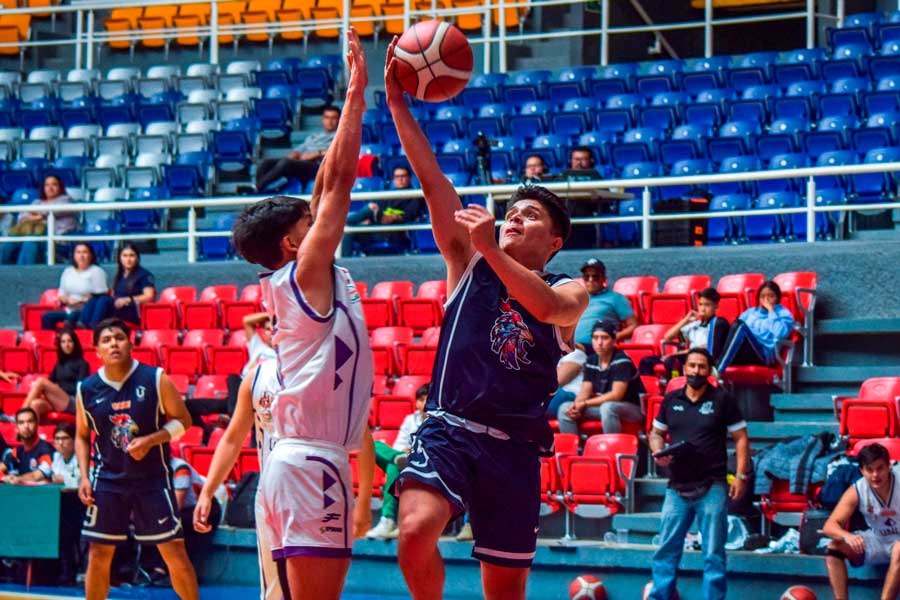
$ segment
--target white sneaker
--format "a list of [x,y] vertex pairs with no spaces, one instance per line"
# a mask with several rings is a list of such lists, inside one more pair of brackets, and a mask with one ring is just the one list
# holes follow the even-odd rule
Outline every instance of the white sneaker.
[[390,534],[397,526],[395,520],[382,516],[376,525],[366,534],[366,538],[371,539],[379,539],[383,540],[388,539]]

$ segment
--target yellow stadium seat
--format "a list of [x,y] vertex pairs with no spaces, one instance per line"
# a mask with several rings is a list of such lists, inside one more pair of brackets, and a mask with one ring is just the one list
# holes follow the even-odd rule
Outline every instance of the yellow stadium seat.
[[209,4],[201,3],[195,4],[185,4],[180,6],[178,14],[173,19],[173,24],[177,30],[176,44],[180,46],[198,46],[201,52],[205,41],[206,36],[202,37],[194,31],[185,31],[196,29],[208,25],[211,8]]
[[[520,27],[528,11],[528,7],[519,7],[514,6],[505,8],[505,24],[507,28],[516,27]],[[496,27],[500,25],[500,14],[499,9],[494,8],[492,12],[493,23]],[[522,0],[515,0],[516,2],[520,2]]]
[[155,6],[149,6],[144,9],[143,16],[138,19],[138,26],[143,32],[140,38],[141,45],[146,48],[163,48],[167,55],[170,39],[163,37],[162,32],[148,33],[150,31],[167,29],[172,27],[174,17],[176,16],[178,9],[177,5],[157,5]]
[[0,8],[7,9],[13,9],[17,8],[17,4],[16,0],[0,0]]
[[[428,20],[435,18],[433,14],[429,14],[433,7],[439,10],[448,8],[445,0],[436,0],[433,4],[432,0],[416,0],[414,3],[415,10],[420,13],[417,18],[419,21]],[[438,17],[442,20],[447,20],[447,17]]]
[[[120,34],[136,32],[138,28],[138,20],[143,14],[143,7],[131,7],[127,8],[112,9],[110,17],[104,20],[104,26],[108,33]],[[124,49],[133,49],[135,38],[130,36],[130,39],[111,40],[108,43],[111,48]]]
[[[315,4],[315,0],[283,0],[282,9],[276,12],[277,19],[281,23],[295,23],[301,21],[306,21],[312,19],[311,11]],[[281,39],[289,41],[296,41],[304,38],[304,32],[299,25],[288,29],[280,29],[279,34]]]
[[456,14],[456,26],[463,31],[483,30],[483,14],[484,0],[452,0],[452,7],[458,9],[468,8],[471,7],[476,9],[471,13]]
[[[218,38],[219,44],[234,43],[236,48],[239,35],[234,34],[232,26],[240,23],[241,14],[245,11],[246,3],[242,1],[227,1],[218,3],[218,23],[220,30]],[[220,32],[224,29],[225,33]]]
[[[58,0],[25,0],[25,6],[30,8],[47,7],[51,7],[59,4]],[[55,13],[50,12],[31,13],[32,16],[37,17],[48,17],[55,16]]]
[[386,2],[382,7],[382,14],[386,17],[397,17],[386,19],[383,23],[384,29],[390,36],[404,34],[404,24],[403,17],[405,10],[405,4],[402,2]]
[[276,12],[281,9],[281,0],[250,0],[246,11],[242,15],[242,20],[245,25],[260,25],[260,28],[252,28],[247,31],[246,36],[248,40],[258,42],[271,42],[273,36],[268,30],[268,25],[277,21]]
[[315,23],[313,31],[318,37],[331,39],[340,37],[340,28],[331,25],[325,26],[320,26],[316,23],[323,21],[334,21],[342,18],[343,14],[343,4],[342,0],[319,0],[317,4],[312,10],[312,18]]
[[0,55],[18,55],[20,62],[20,69],[23,64],[25,47],[19,44],[26,41],[30,38],[30,27],[31,15],[25,14],[4,15],[0,14],[0,43],[7,44],[7,43],[16,45],[0,46]]
[[381,6],[369,0],[356,1],[351,8],[351,23],[361,37],[377,36],[380,23],[377,22],[373,19],[381,15]]

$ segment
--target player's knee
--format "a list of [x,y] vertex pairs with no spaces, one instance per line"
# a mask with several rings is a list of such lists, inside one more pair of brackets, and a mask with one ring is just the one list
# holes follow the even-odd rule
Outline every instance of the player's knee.
[[43,377],[39,377],[34,381],[33,385],[40,390],[44,390],[51,381],[47,378]]
[[89,561],[95,565],[111,564],[113,558],[115,553],[115,546],[111,545],[92,543],[89,549]]

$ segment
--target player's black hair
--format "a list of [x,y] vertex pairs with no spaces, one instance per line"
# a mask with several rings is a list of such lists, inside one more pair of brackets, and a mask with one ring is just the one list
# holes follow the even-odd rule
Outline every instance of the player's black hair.
[[704,356],[706,360],[709,367],[712,368],[715,362],[713,357],[709,351],[704,348],[691,348],[684,357],[686,361],[687,357],[694,354]]
[[764,282],[758,289],[756,295],[756,302],[758,307],[760,296],[763,290],[768,289],[772,291],[776,296],[776,303],[780,303],[782,297],[782,293],[780,288],[776,282],[770,280]]
[[98,343],[102,332],[107,329],[118,329],[124,332],[126,337],[130,337],[130,329],[127,323],[120,319],[113,317],[107,318],[99,322],[93,329],[93,342],[96,347]]
[[878,443],[872,443],[863,447],[858,454],[857,457],[861,468],[864,468],[868,467],[878,460],[885,460],[890,466],[890,455],[887,449],[882,445]]
[[77,250],[79,246],[85,247],[88,251],[90,258],[89,265],[95,265],[97,261],[95,252],[92,246],[87,242],[79,242],[74,245],[72,250],[72,254],[70,262],[71,266],[77,268],[77,265],[75,261],[75,250]]
[[17,423],[19,414],[30,413],[34,418],[36,422],[39,422],[39,417],[37,413],[33,408],[29,407],[20,407],[16,412],[14,417]]
[[718,304],[720,300],[721,296],[716,289],[711,287],[707,287],[699,292],[698,296],[711,302]]
[[522,200],[534,200],[540,203],[547,211],[553,223],[553,233],[561,237],[564,243],[568,238],[571,228],[570,217],[563,201],[555,194],[542,186],[532,185],[523,185],[516,190],[509,199],[508,205],[511,206]]
[[69,437],[74,438],[76,434],[76,428],[73,423],[63,422],[59,422],[54,431],[54,437],[57,433],[62,432],[69,436]]
[[279,268],[283,259],[281,240],[298,221],[310,215],[310,206],[308,202],[300,198],[284,196],[274,196],[248,206],[238,216],[232,228],[234,246],[239,255],[249,262],[258,264],[270,270]]
[[[72,328],[65,326],[59,333],[56,338],[56,344],[57,362],[60,363],[75,360],[83,359],[83,349],[80,340]],[[69,335],[73,342],[73,349],[71,353],[65,354],[62,350],[61,344],[63,335]]]

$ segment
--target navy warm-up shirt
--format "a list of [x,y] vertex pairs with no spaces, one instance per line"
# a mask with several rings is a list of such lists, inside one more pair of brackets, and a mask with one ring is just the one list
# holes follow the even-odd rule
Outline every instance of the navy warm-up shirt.
[[[553,435],[544,414],[546,404],[557,388],[557,363],[567,349],[556,326],[540,322],[511,297],[499,278],[482,256],[476,253],[447,303],[433,371],[433,382],[425,409],[432,413],[441,411],[501,430],[515,440],[533,442],[545,450],[552,448]],[[553,288],[573,280],[569,276],[540,273],[541,277]]]
[[133,439],[159,431],[166,421],[158,387],[163,370],[134,361],[131,372],[123,382],[113,382],[105,378],[105,368],[80,383],[78,400],[82,405],[88,422],[95,434],[93,452],[94,472],[92,477],[95,489],[109,491],[130,491],[153,490],[171,487],[169,444],[165,443],[152,448],[142,460],[136,461],[125,450]]

